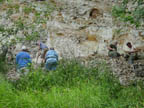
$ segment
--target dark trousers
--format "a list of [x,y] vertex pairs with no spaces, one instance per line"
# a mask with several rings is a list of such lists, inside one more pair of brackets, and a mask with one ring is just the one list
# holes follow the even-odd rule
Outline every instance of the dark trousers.
[[115,51],[109,51],[108,54],[109,57],[114,58],[121,56],[120,55],[117,51],[113,50]]
[[127,54],[125,57],[129,64],[133,64],[135,59],[136,61],[138,58],[138,57],[137,53],[132,53],[134,54]]

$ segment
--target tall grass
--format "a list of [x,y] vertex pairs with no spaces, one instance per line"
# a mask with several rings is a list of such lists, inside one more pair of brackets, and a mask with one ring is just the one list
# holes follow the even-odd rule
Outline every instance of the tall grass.
[[0,0],[0,3],[4,1],[5,0]]
[[105,65],[101,65],[96,68],[93,68],[85,67],[77,62],[70,62],[62,61],[65,63],[60,63],[56,71],[54,71],[44,72],[41,68],[35,69],[31,69],[31,71],[28,76],[21,78],[18,82],[14,83],[11,83],[6,80],[1,76],[0,79],[0,108],[143,108],[144,106],[144,101],[143,99],[144,95],[143,84],[138,84],[134,86],[133,85],[125,87],[120,85],[118,81],[112,76],[110,71]]
[[7,67],[8,69],[8,65],[6,63],[4,58],[0,55],[0,73],[5,73],[8,71]]

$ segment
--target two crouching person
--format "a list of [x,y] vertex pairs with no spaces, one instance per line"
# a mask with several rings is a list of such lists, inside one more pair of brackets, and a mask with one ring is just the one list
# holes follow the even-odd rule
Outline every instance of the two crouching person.
[[[25,47],[27,46],[22,46],[22,51],[17,54],[16,57],[16,64],[17,74],[20,78],[21,75],[27,75],[29,71],[29,68],[27,68],[31,65],[32,61],[32,60],[29,53],[27,48]],[[54,48],[49,48],[51,49],[47,51],[46,49],[47,52],[45,52],[45,58],[44,56],[45,60],[45,69],[48,70],[56,70],[58,59],[58,55],[56,51],[55,52]]]
[[110,44],[108,48],[109,52],[108,50],[108,56],[111,58],[117,58],[121,56],[123,56],[126,60],[127,62],[128,60],[128,64],[133,64],[135,59],[136,61],[138,58],[138,54],[137,56],[138,49],[137,51],[135,47],[134,46],[134,44],[133,46],[131,42],[127,42],[124,46],[123,49],[124,53],[123,54],[119,54],[117,51],[117,42],[113,42],[115,43]]

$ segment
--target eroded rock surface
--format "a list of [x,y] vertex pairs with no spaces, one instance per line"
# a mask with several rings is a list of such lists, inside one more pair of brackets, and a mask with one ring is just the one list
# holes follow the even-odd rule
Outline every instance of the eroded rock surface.
[[129,85],[134,83],[139,80],[144,80],[144,60],[136,60],[133,65],[128,64],[128,62],[122,57],[114,59],[110,58],[106,56],[100,56],[96,54],[93,54],[86,57],[82,58],[80,58],[80,59],[83,64],[87,66],[100,67],[102,65],[104,65],[103,69],[100,70],[105,71],[105,69],[110,69],[110,70],[116,78],[118,78],[120,82],[120,84],[125,85]]

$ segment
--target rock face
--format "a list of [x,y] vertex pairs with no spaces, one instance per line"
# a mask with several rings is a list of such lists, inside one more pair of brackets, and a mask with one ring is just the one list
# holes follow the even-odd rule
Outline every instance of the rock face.
[[[87,56],[95,52],[102,55],[107,55],[107,46],[114,40],[118,40],[118,51],[122,54],[125,45],[128,41],[132,42],[137,47],[144,47],[143,30],[138,30],[133,27],[129,27],[120,22],[116,22],[114,18],[113,18],[111,14],[112,6],[116,4],[113,0],[103,0],[105,1],[97,0],[51,0],[42,1],[28,0],[23,0],[19,1],[15,0],[12,2],[5,2],[1,5],[0,18],[0,35],[1,37],[5,36],[9,37],[9,41],[13,39],[20,40],[23,45],[29,43],[28,47],[29,46],[38,40],[45,41],[43,42],[49,46],[47,47],[55,47],[61,57],[72,57],[71,55],[76,57],[81,56]],[[19,50],[19,46],[17,49]]]
[[[41,40],[43,42],[49,47],[54,47],[58,53],[61,58],[84,57],[94,54],[107,55],[108,49],[107,51],[107,46],[114,40],[118,40],[118,52],[122,53],[127,42],[131,42],[137,47],[139,47],[144,50],[144,32],[141,27],[139,30],[132,26],[126,26],[125,23],[119,22],[115,20],[112,16],[112,7],[116,4],[115,0],[15,0],[11,1],[6,1],[0,4],[0,42],[3,43],[9,43],[14,44],[16,40],[18,42],[16,48],[14,52],[16,53],[20,50],[22,45],[26,45],[30,50],[34,60],[37,52],[37,48],[35,44],[37,40]],[[131,9],[132,5],[129,5],[129,9]],[[123,73],[123,71],[120,72]]]
[[[137,80],[143,80],[144,78],[144,60],[139,60],[135,61],[133,65],[128,64],[128,62],[122,57],[117,58],[113,59],[106,56],[102,56],[95,54],[91,54],[93,55],[90,55],[86,57],[79,58],[79,59],[81,62],[83,64],[87,66],[98,67],[101,71],[102,72],[109,69],[111,70],[113,75],[118,79],[119,79],[120,84],[126,86],[131,84],[135,84]],[[102,65],[105,67],[100,68],[101,66]]]
[[[57,47],[62,56],[63,55],[67,55],[68,57],[72,55],[72,54],[77,57],[80,56],[86,56],[93,53],[97,52],[99,54],[103,55],[107,55],[107,47],[113,40],[117,40],[118,42],[118,50],[120,53],[124,53],[125,46],[127,42],[132,42],[135,46],[136,47],[144,47],[143,36],[143,34],[142,29],[136,29],[135,27],[129,26],[125,26],[125,24],[121,22],[116,22],[114,18],[113,18],[111,14],[112,6],[116,3],[111,0],[99,1],[101,0],[76,0],[78,1],[72,0],[71,2],[67,0],[65,0],[62,5],[63,6],[64,5],[61,10],[52,12],[51,20],[47,21],[47,27],[50,28],[50,32],[49,37],[47,42],[48,46],[52,46]],[[57,1],[58,3],[61,1]]]
[[112,22],[111,9],[112,5],[108,3],[110,2],[108,1],[93,1],[79,0],[75,1],[73,0],[70,2],[66,0],[65,1],[65,7],[58,11],[54,11],[52,14],[51,19],[50,21],[47,21],[47,27],[51,29],[52,30],[48,30],[51,32],[50,37],[47,42],[50,46],[58,47],[59,51],[63,55],[65,56],[65,54],[68,56],[74,55],[75,57],[82,56],[86,56],[95,52],[105,55],[107,52],[107,43],[105,42],[109,42],[112,38]]

